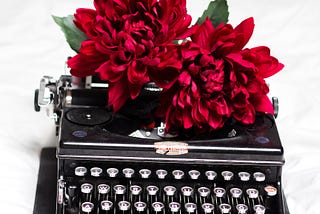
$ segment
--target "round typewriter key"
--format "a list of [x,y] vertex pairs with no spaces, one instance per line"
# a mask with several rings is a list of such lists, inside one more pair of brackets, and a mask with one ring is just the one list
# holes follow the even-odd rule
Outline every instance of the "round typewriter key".
[[254,176],[255,181],[260,182],[266,181],[265,180],[265,174],[261,172],[256,172],[253,174],[253,178]]
[[250,173],[246,172],[239,172],[238,175],[241,181],[249,181],[250,179]]
[[186,202],[185,207],[186,212],[191,213],[195,213],[195,212],[197,208],[196,204],[194,203],[187,203]]
[[183,196],[190,197],[193,193],[193,188],[192,188],[188,186],[185,186],[181,188],[181,193],[182,191]]
[[88,213],[88,214],[92,212],[94,208],[94,204],[90,202],[85,202],[81,204],[81,209],[83,213]]
[[238,212],[238,214],[247,214],[248,210],[248,206],[244,204],[238,204],[237,203],[236,208]]
[[223,171],[221,174],[223,177],[225,181],[229,181],[233,178],[234,174],[230,171]]
[[201,173],[197,170],[192,170],[188,172],[189,175],[192,180],[197,180],[199,178],[200,174]]
[[156,171],[156,174],[159,179],[163,179],[167,176],[168,172],[166,170],[160,169]]
[[108,176],[111,178],[115,178],[119,172],[120,171],[116,168],[108,168],[107,171]]
[[81,177],[85,176],[87,173],[87,168],[82,166],[78,166],[80,167],[76,167],[75,170],[75,175]]
[[214,192],[216,196],[216,197],[220,198],[224,197],[224,196],[226,192],[227,191],[223,188],[217,187],[215,189],[214,187]]
[[254,205],[253,209],[255,212],[255,214],[265,214],[266,208],[262,205]]
[[154,202],[153,204],[152,202],[152,207],[155,212],[162,212],[162,211],[164,208],[164,204],[161,202]]
[[142,188],[140,186],[136,185],[132,185],[131,187],[130,185],[130,191],[132,195],[138,195],[142,192]]
[[217,174],[215,171],[206,171],[205,174],[208,180],[214,180],[216,178]]
[[164,188],[164,192],[165,192],[167,196],[173,196],[174,195],[176,191],[176,187],[172,186],[165,186]]
[[246,190],[246,192],[249,198],[253,199],[258,198],[259,194],[259,191],[258,190],[253,188],[250,188]]
[[146,188],[148,195],[154,196],[155,195],[156,195],[159,190],[159,188],[158,187],[153,185],[150,185],[146,187]]
[[123,185],[116,185],[113,187],[115,194],[120,195],[121,195],[125,194],[126,190],[126,187]]
[[179,180],[183,178],[184,176],[184,172],[180,170],[174,170],[172,173],[174,177],[174,179]]
[[106,200],[102,201],[101,202],[101,209],[105,211],[108,211],[112,209],[113,205],[114,204],[110,201]]
[[209,196],[210,192],[210,189],[206,187],[202,187],[198,188],[198,193],[199,193],[201,197],[205,197]]
[[273,196],[277,195],[277,188],[273,186],[266,186],[264,189],[268,196]]
[[169,208],[171,213],[174,213],[179,212],[179,211],[181,207],[180,203],[176,202],[173,202],[169,203]]
[[221,205],[220,203],[219,208],[222,214],[229,214],[230,213],[232,208],[231,205],[224,203],[222,204]]
[[94,167],[90,169],[91,175],[91,176],[96,177],[100,177],[100,175],[101,175],[103,170],[101,168],[97,167]]
[[124,168],[126,169],[122,169],[124,170],[122,171],[125,177],[128,178],[132,178],[133,175],[135,171],[131,168]]
[[99,184],[98,187],[98,193],[101,194],[108,194],[110,191],[110,186],[106,184]]
[[233,198],[240,198],[242,194],[242,190],[238,188],[232,188],[231,187],[230,192]]
[[141,169],[139,172],[139,173],[141,176],[141,178],[145,179],[149,178],[151,174],[151,170],[147,169]]
[[137,212],[144,212],[146,210],[147,206],[148,205],[144,202],[138,201],[140,202],[136,202],[135,201],[134,206]]
[[203,205],[202,203],[202,208],[205,214],[209,213],[213,213],[214,209],[214,205],[210,203],[204,203]]
[[118,204],[119,210],[122,211],[128,211],[129,210],[131,205],[130,202],[126,201],[120,201]]
[[81,192],[87,194],[91,193],[93,189],[93,185],[88,183],[85,183],[81,185]]

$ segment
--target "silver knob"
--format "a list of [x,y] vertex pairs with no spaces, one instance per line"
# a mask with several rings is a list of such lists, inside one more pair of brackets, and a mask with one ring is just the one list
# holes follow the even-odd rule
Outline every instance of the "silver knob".
[[146,210],[147,206],[148,205],[144,202],[138,201],[140,202],[136,202],[135,201],[134,206],[136,209],[136,211],[140,212],[144,212]]
[[248,206],[244,204],[238,204],[237,203],[236,208],[238,212],[238,214],[247,214],[248,208]]
[[220,203],[219,208],[222,214],[229,214],[231,210],[232,206],[231,208],[231,205],[224,203],[222,204],[221,205]]
[[130,185],[130,191],[132,195],[139,195],[141,193],[142,189],[140,186],[136,185],[132,185],[131,187]]
[[170,204],[169,202],[169,207],[170,211],[174,213],[175,212],[179,212],[179,211],[181,207],[180,203],[176,202],[171,202]]
[[123,195],[126,191],[126,187],[122,185],[115,185],[113,189],[114,189],[115,194],[119,195]]
[[210,193],[210,189],[206,187],[201,187],[199,188],[198,189],[198,193],[199,193],[201,197],[207,197]]
[[193,188],[192,188],[188,186],[185,186],[181,188],[181,191],[184,196],[189,197],[193,194]]
[[205,214],[210,213],[212,213],[214,209],[214,205],[210,203],[204,203],[203,205],[202,203],[202,208]]
[[165,185],[164,190],[167,196],[173,196],[174,195],[176,191],[176,187],[172,186],[166,186]]
[[81,185],[81,192],[87,194],[91,193],[93,189],[93,185],[88,183],[85,183]]
[[155,195],[156,195],[159,190],[160,189],[156,186],[152,185],[149,186],[148,185],[146,189],[148,193],[148,195],[152,195],[150,196]]
[[240,198],[242,194],[242,190],[238,188],[234,188],[230,189],[230,192],[233,198]]
[[125,211],[129,210],[131,205],[130,202],[126,201],[120,201],[118,204],[119,210],[124,211]]

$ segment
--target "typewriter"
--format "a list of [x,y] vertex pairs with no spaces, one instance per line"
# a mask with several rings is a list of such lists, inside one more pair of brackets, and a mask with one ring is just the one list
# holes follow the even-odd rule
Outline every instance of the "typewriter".
[[[165,133],[163,124],[159,121],[153,129],[140,125],[148,123],[147,113],[156,105],[156,97],[160,89],[151,84],[145,87],[137,102],[128,103],[120,112],[114,113],[106,107],[108,84],[95,81],[94,77],[80,79],[62,75],[58,81],[46,76],[41,79],[39,90],[36,90],[35,103],[36,110],[45,109],[50,117],[56,121],[57,133],[59,140],[56,150],[57,164],[56,214],[118,214],[273,214],[289,214],[283,192],[281,180],[282,168],[284,162],[283,151],[273,115],[263,114],[258,115],[254,124],[247,126],[229,120],[222,129],[201,138],[186,134],[182,136],[169,135]],[[277,103],[275,98],[274,106],[277,113]]]

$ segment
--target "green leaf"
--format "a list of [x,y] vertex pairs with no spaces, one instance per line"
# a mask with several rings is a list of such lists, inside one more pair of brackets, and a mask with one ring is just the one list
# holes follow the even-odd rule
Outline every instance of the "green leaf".
[[206,19],[207,16],[211,21],[212,23],[216,28],[219,24],[223,23],[227,23],[229,14],[228,9],[227,0],[214,0],[216,1],[211,1],[208,6],[207,10],[204,11],[201,17],[197,20],[197,24],[202,24]]
[[52,16],[54,20],[61,28],[61,29],[65,35],[67,41],[70,46],[74,51],[79,52],[81,45],[82,42],[87,39],[87,36],[80,30],[76,27],[73,21],[74,20],[74,16],[72,15],[70,15],[66,17],[62,17]]

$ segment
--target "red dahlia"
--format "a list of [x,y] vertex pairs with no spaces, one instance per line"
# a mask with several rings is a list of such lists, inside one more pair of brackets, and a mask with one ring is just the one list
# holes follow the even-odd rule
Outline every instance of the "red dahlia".
[[165,117],[167,130],[181,128],[186,129],[193,128],[198,131],[204,131],[217,129],[223,126],[228,118],[232,117],[236,120],[244,124],[254,123],[256,112],[262,112],[273,113],[273,109],[270,101],[267,96],[269,90],[264,79],[276,73],[282,69],[283,65],[275,58],[271,56],[268,47],[258,47],[250,49],[243,49],[250,38],[252,34],[254,26],[253,19],[249,18],[234,28],[229,24],[220,24],[216,29],[208,18],[202,25],[197,27],[192,37],[192,41],[189,41],[181,45],[173,46],[168,46],[166,50],[160,55],[161,61],[151,75],[152,79],[160,86],[164,89],[161,96],[160,115]]
[[79,53],[68,61],[68,64],[71,69],[71,74],[75,76],[82,77],[99,73],[100,78],[109,82],[109,105],[116,111],[122,107],[128,98],[135,99],[139,94],[143,85],[149,81],[148,68],[156,65],[160,62],[158,56],[163,46],[172,43],[172,40],[183,39],[189,36],[190,32],[189,26],[191,22],[191,16],[187,14],[186,7],[186,0],[138,0],[134,1],[128,0],[94,0],[95,10],[91,9],[78,9],[75,15],[75,23],[77,27],[87,35],[88,39],[82,43]]

